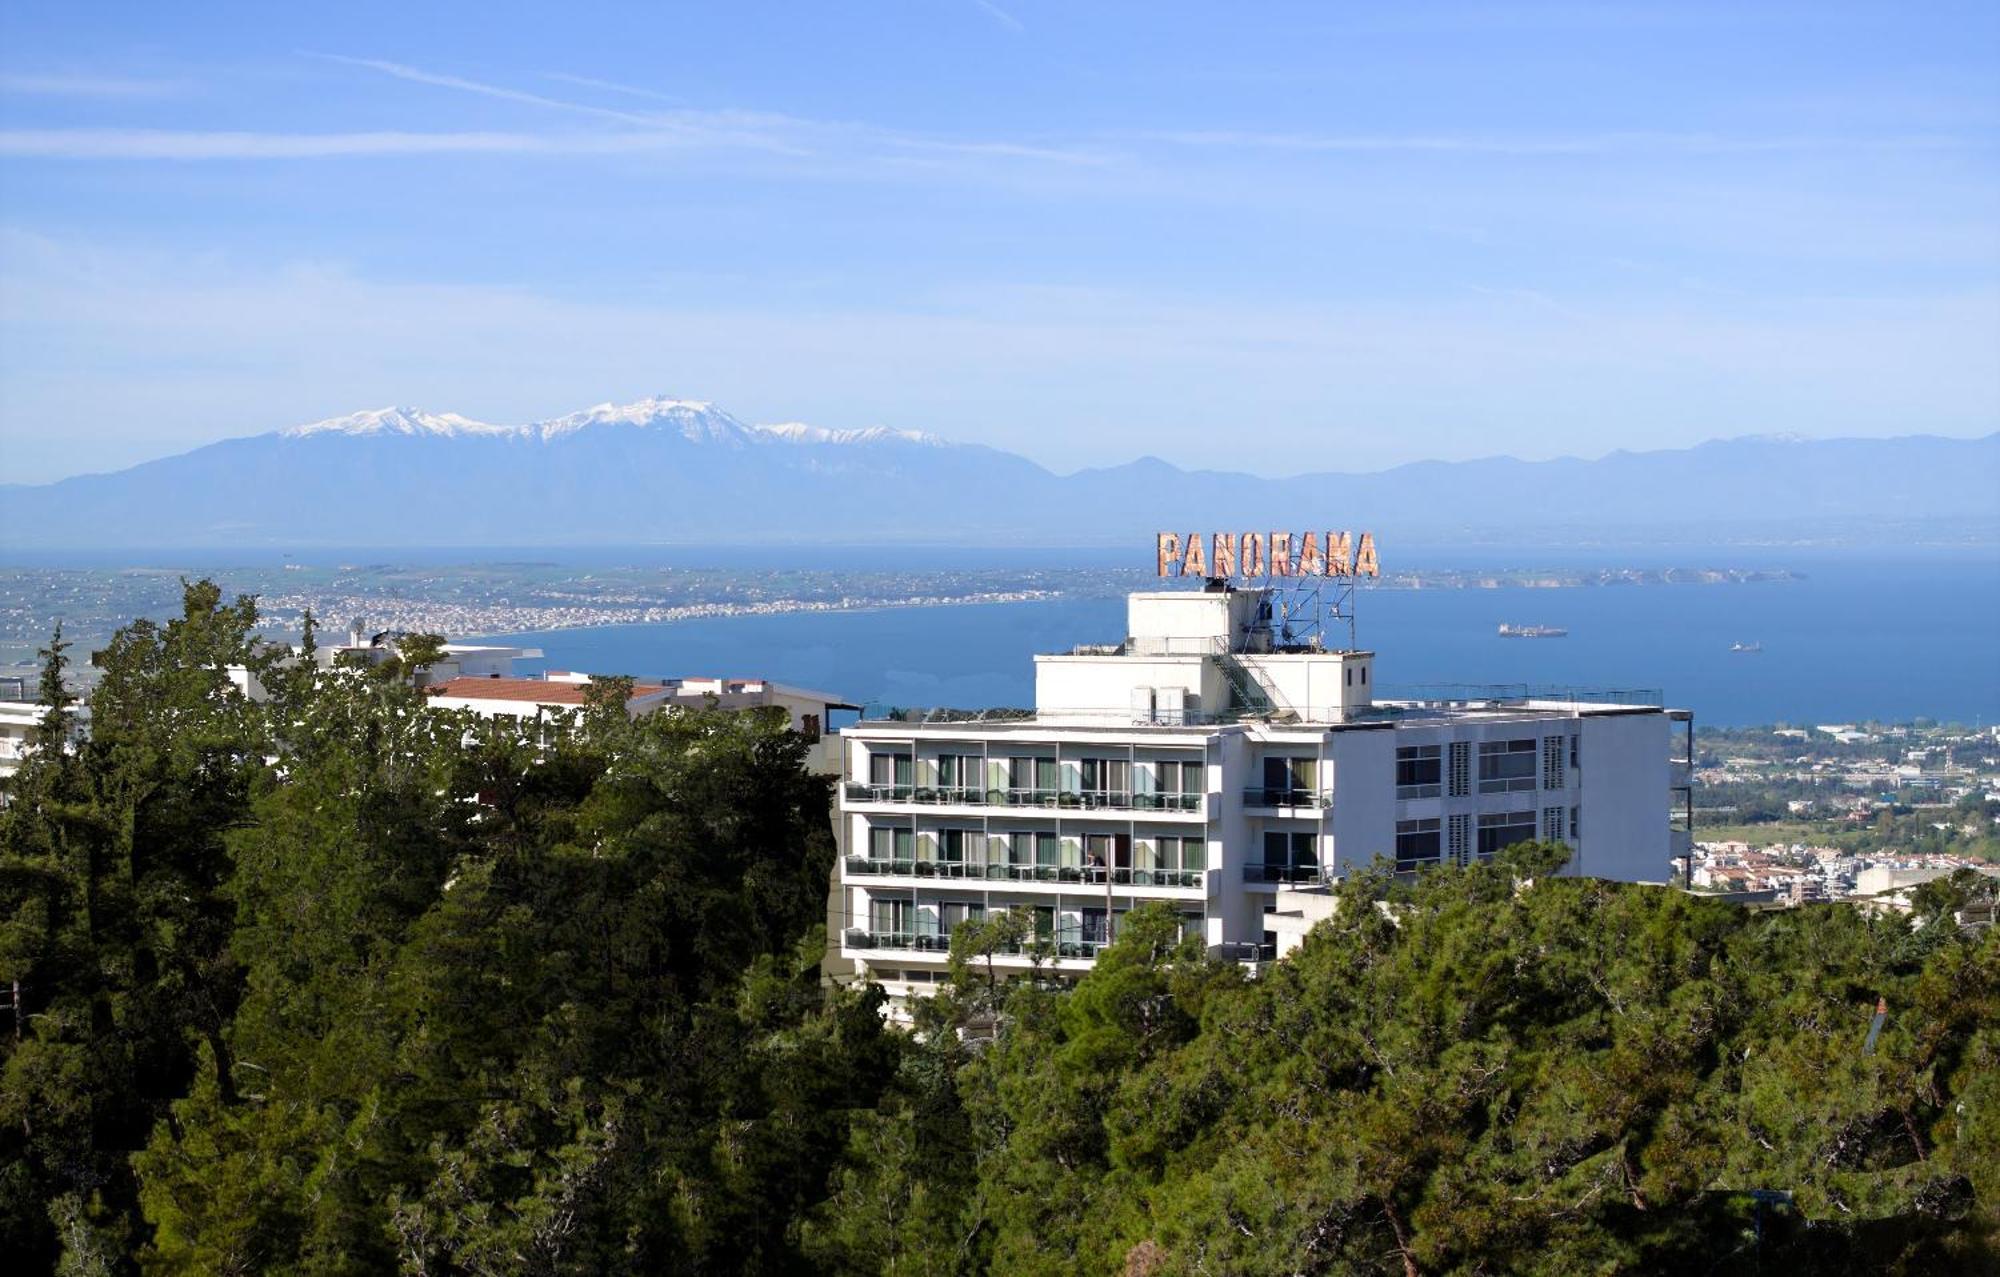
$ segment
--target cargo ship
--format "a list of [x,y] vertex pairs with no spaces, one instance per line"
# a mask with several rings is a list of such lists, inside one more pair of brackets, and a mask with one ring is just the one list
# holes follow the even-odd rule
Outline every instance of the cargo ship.
[[1515,625],[1508,623],[1501,623],[1498,628],[1498,635],[1502,637],[1529,638],[1567,638],[1568,632],[1566,628],[1538,625]]

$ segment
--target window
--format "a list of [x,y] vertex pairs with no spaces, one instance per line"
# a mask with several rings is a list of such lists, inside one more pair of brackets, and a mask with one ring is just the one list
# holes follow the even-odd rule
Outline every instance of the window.
[[1043,832],[1034,834],[1036,863],[1038,867],[1054,868],[1057,864],[1059,849],[1057,836],[1052,832]]
[[980,789],[980,758],[975,755],[945,754],[937,758],[938,788],[945,790],[967,791]]
[[1103,908],[1087,908],[1082,910],[1081,921],[1081,939],[1083,943],[1100,945],[1108,943],[1110,939],[1109,912]]
[[939,833],[939,859],[948,864],[964,864],[967,858],[967,849],[971,840],[977,836],[976,831],[971,832],[961,829],[945,829]]
[[1441,793],[1442,766],[1442,748],[1437,745],[1399,747],[1396,752],[1396,796],[1400,799],[1435,797]]
[[1544,841],[1553,842],[1561,841],[1563,837],[1564,819],[1564,809],[1558,805],[1542,809],[1541,836]]
[[965,902],[944,902],[939,905],[939,933],[948,937],[956,927],[966,922],[979,921],[985,917],[985,906],[979,903]]
[[1449,744],[1449,791],[1451,796],[1460,797],[1470,795],[1470,763],[1471,747],[1469,742],[1460,741]]
[[905,753],[871,752],[869,760],[870,768],[870,784],[877,786],[907,788],[912,784],[912,755]]
[[1138,849],[1138,869],[1149,875],[1152,882],[1159,885],[1199,886],[1199,875],[1205,868],[1205,843],[1203,839],[1174,836],[1162,836],[1141,842]]
[[1275,793],[1312,793],[1314,789],[1315,760],[1307,757],[1265,757],[1262,763],[1264,788]]
[[1167,761],[1159,761],[1154,766],[1159,793],[1164,797],[1180,795],[1195,796],[1201,792],[1204,774],[1204,764],[1194,761]]
[[1462,865],[1467,863],[1470,840],[1471,818],[1469,814],[1454,814],[1448,818],[1448,853],[1453,864]]
[[1578,845],[1580,834],[1580,807],[1573,806],[1569,808],[1568,819],[1568,842],[1573,846]]
[[1350,666],[1345,671],[1345,685],[1350,688],[1354,686],[1354,668]]
[[1262,880],[1284,882],[1305,880],[1317,876],[1316,835],[1305,832],[1265,831],[1263,843],[1264,856]]
[[870,859],[881,861],[911,861],[914,857],[914,832],[907,828],[894,828],[876,827],[869,830]]
[[1035,863],[1034,834],[1027,832],[1015,832],[1009,835],[1008,854],[1009,865],[1018,869],[1030,867]]
[[917,916],[914,902],[910,900],[877,900],[870,901],[869,910],[870,931],[878,936],[909,936],[917,930]]
[[1441,821],[1437,818],[1397,821],[1395,852],[1396,869],[1400,872],[1411,872],[1423,866],[1439,863],[1442,847]]
[[1092,757],[1081,760],[1081,789],[1087,795],[1095,796],[1098,800],[1108,802],[1130,793],[1130,766],[1128,760]]
[[1052,794],[1060,788],[1060,769],[1055,758],[1035,758],[1034,763],[1034,789],[1044,794]]
[[1479,745],[1479,792],[1483,794],[1525,791],[1533,791],[1536,783],[1536,740],[1531,737],[1504,741],[1484,742]]
[[1556,790],[1564,787],[1565,738],[1559,734],[1543,738],[1543,789]]
[[1360,679],[1362,686],[1367,687],[1369,680],[1369,667],[1363,664],[1360,668]]
[[1569,738],[1569,766],[1572,771],[1580,770],[1580,735],[1572,734]]
[[1104,882],[1103,874],[1107,870],[1117,868],[1130,869],[1130,848],[1129,839],[1126,835],[1092,834],[1084,838],[1084,867],[1090,872],[1089,881]]
[[1477,854],[1482,859],[1490,859],[1496,852],[1519,843],[1533,841],[1536,836],[1536,812],[1529,811],[1480,815],[1478,819]]
[[1033,787],[1033,758],[1014,755],[1006,760],[1006,783],[1009,788],[1015,790],[1025,790]]

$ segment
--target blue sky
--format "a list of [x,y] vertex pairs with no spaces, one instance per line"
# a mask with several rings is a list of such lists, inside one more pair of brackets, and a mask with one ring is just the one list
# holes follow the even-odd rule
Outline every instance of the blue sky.
[[1504,453],[1533,457],[1676,446],[1739,433],[1980,435],[2000,427],[2000,5],[1200,5],[911,0],[831,5],[0,5],[0,427],[9,479],[42,480],[391,402],[512,423],[657,392],[713,400],[749,421],[911,427],[1015,449],[1061,471],[1154,453],[1177,463],[1275,474]]

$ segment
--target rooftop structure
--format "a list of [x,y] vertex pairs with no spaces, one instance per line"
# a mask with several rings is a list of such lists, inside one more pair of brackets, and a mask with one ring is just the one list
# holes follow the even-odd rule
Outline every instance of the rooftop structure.
[[1657,693],[1499,687],[1383,695],[1372,650],[1327,647],[1317,633],[1287,635],[1277,590],[1209,587],[1131,594],[1123,639],[1037,656],[1034,712],[932,721],[865,720],[844,730],[841,813],[843,915],[839,951],[901,999],[922,993],[941,976],[953,926],[1003,909],[1030,909],[1061,973],[1086,970],[1132,906],[1162,899],[1217,953],[1269,958],[1299,907],[1277,893],[1319,888],[1380,855],[1401,872],[1489,857],[1510,844],[1540,838],[1568,843],[1573,857],[1563,872],[1626,880],[1665,880],[1688,835],[1670,827],[1669,808],[1677,793],[1685,811],[1691,756],[1690,715],[1664,708]]

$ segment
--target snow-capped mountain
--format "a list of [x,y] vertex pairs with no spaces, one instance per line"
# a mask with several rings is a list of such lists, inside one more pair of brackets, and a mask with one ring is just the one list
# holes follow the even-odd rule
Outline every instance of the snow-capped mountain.
[[877,426],[839,430],[796,422],[751,426],[707,401],[652,396],[626,405],[606,403],[543,421],[513,426],[485,423],[454,413],[432,413],[409,407],[391,407],[366,411],[287,428],[277,433],[289,438],[334,434],[353,436],[384,435],[447,437],[510,437],[551,442],[601,427],[627,427],[673,434],[690,443],[745,447],[768,444],[857,445],[908,443],[936,447],[954,446],[947,440],[932,433]]
[[753,429],[708,402],[655,396],[622,406],[606,403],[522,428],[548,442],[598,427],[621,426],[676,433],[687,442],[742,447],[757,442]]
[[508,428],[481,422],[453,413],[435,414],[412,408],[386,407],[288,428],[278,433],[293,438],[322,434],[338,434],[356,436],[391,434],[395,435],[452,437],[477,435],[492,436],[508,433]]
[[882,426],[853,429],[831,429],[795,422],[755,426],[756,431],[774,441],[794,443],[846,445],[899,442],[935,447],[952,447],[950,441],[929,432],[893,429]]
[[1005,451],[882,426],[838,430],[794,422],[756,427],[703,400],[655,397],[509,426],[405,407],[372,410],[216,444],[123,470],[40,485],[0,485],[0,546],[189,548],[222,545],[515,546],[578,544],[923,541],[1071,545],[1103,540],[1132,545],[1138,562],[1156,529],[1365,528],[1434,543],[1467,535],[1519,544],[1524,534],[1656,535],[1699,541],[1725,526],[1795,527],[1802,519],[1845,528],[1866,510],[1920,510],[1934,518],[2000,521],[2000,434],[1978,439],[1725,440],[1679,450],[1528,462],[1502,457],[1459,463],[1422,462],[1372,474],[1320,473],[1273,481],[1221,471],[1185,471],[1154,458],[1061,476]]

